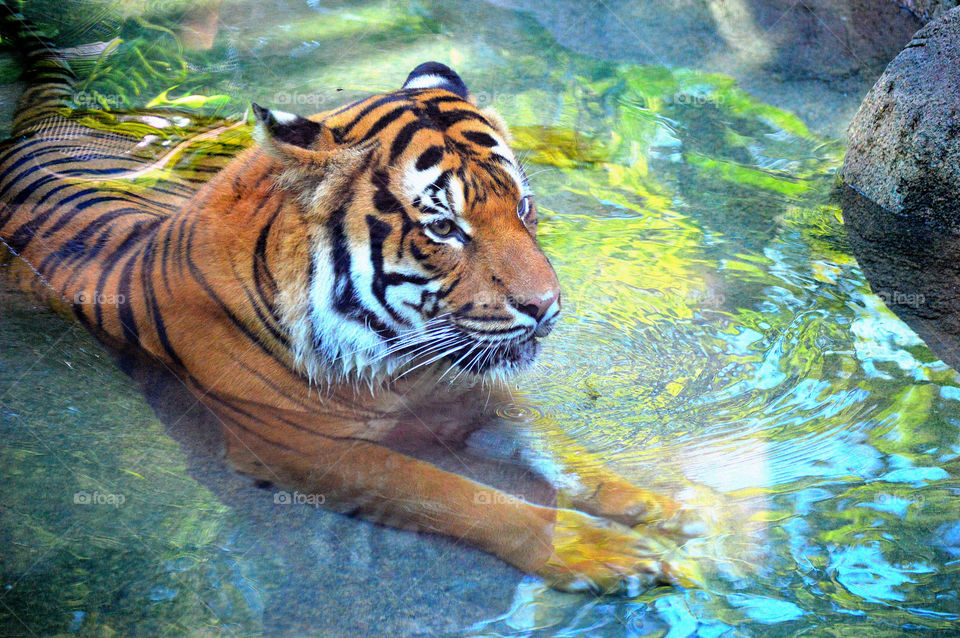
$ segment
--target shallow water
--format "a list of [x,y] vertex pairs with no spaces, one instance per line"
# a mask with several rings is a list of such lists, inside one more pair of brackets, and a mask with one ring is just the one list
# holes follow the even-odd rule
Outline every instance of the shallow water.
[[[703,71],[603,61],[564,49],[530,15],[482,3],[361,3],[345,8],[312,1],[302,5],[229,4],[223,6],[212,50],[179,54],[165,30],[121,20],[131,14],[173,28],[177,7],[122,4],[79,22],[58,18],[64,40],[79,44],[120,29],[143,57],[123,48],[114,67],[83,86],[78,106],[137,107],[171,102],[184,95],[224,96],[177,103],[198,113],[239,117],[248,99],[306,114],[397,85],[418,62],[435,58],[456,67],[481,102],[496,107],[511,125],[542,206],[541,239],[563,285],[564,315],[533,372],[516,384],[541,413],[640,484],[694,486],[713,532],[687,547],[711,569],[703,589],[659,587],[633,597],[605,598],[555,593],[488,556],[450,541],[380,528],[309,507],[276,507],[270,495],[226,471],[192,424],[203,420],[195,405],[148,405],[139,390],[83,331],[10,291],[0,297],[0,414],[2,467],[0,633],[7,635],[81,634],[398,635],[731,636],[957,634],[960,630],[960,379],[872,294],[846,242],[834,184],[843,145],[810,131],[816,127],[743,91],[731,77]],[[38,2],[35,20],[55,15]],[[76,503],[76,493],[89,493],[93,504]]]

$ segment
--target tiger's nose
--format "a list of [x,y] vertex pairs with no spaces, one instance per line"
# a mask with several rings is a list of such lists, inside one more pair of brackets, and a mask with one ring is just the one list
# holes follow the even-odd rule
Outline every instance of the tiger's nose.
[[523,302],[513,304],[519,311],[533,318],[539,323],[544,320],[551,311],[555,303],[559,311],[559,303],[560,293],[559,289],[555,289],[538,297],[523,300]]

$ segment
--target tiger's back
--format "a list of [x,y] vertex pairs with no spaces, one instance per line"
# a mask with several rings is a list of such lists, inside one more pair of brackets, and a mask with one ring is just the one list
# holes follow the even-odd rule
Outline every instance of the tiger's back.
[[34,267],[48,284],[54,296],[70,305],[76,302],[97,314],[98,299],[107,299],[106,291],[91,282],[89,269],[102,267],[98,259],[108,255],[120,262],[169,217],[182,210],[204,183],[253,142],[242,123],[187,116],[181,113],[160,111],[132,112],[72,111],[60,106],[47,110],[27,125],[15,126],[13,137],[0,147],[0,234],[7,249]]

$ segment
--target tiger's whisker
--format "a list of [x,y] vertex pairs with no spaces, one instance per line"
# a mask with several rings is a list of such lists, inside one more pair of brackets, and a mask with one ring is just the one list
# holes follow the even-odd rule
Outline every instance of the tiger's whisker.
[[460,371],[451,379],[450,384],[453,384],[461,375],[470,370],[474,363],[487,352],[491,351],[491,346],[483,346],[466,365],[462,366]]
[[449,366],[445,372],[438,378],[438,382],[444,378],[450,371],[457,367],[460,362],[468,356],[478,347],[482,347],[482,343],[476,340],[473,345],[462,356]]
[[407,370],[397,377],[397,379],[401,378],[406,375],[419,368],[429,364],[446,356],[455,352],[463,346],[461,342],[469,338],[463,335],[456,340],[455,345],[448,348],[439,354],[426,361],[423,362]]

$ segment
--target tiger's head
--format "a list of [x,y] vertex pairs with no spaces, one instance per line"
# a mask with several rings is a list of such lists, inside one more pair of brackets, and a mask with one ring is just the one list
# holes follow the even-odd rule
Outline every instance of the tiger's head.
[[301,293],[300,314],[292,330],[299,358],[308,361],[315,357],[322,372],[345,375],[394,376],[417,369],[493,377],[529,366],[538,352],[538,339],[549,333],[560,311],[560,290],[555,272],[537,242],[537,207],[525,173],[509,146],[509,132],[497,114],[476,107],[460,76],[444,65],[431,61],[412,70],[401,90],[375,96],[307,118],[254,106],[259,145],[278,160],[277,184],[295,194],[309,234],[309,276]]

